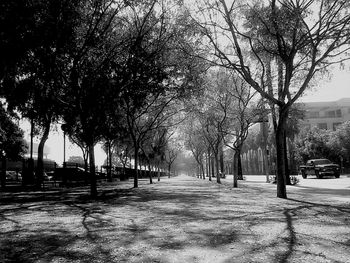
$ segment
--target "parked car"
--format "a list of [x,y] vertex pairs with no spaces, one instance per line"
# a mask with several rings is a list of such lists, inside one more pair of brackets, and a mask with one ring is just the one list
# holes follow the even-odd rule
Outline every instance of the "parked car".
[[331,162],[330,160],[326,159],[309,159],[305,165],[301,165],[300,168],[302,175],[304,179],[309,175],[314,175],[318,178],[322,178],[324,174],[325,175],[332,175],[336,177],[334,178],[339,178],[340,176],[340,166],[337,164]]
[[22,176],[20,172],[12,171],[6,171],[6,180],[9,181],[20,181],[22,180]]
[[79,182],[82,183],[87,183],[90,177],[90,173],[79,167],[66,167],[64,168],[56,168],[54,173],[53,176],[53,180],[56,181],[62,181],[62,185],[66,185]]

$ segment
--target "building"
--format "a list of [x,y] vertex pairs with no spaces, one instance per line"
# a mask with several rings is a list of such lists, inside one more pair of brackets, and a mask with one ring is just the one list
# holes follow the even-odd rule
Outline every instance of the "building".
[[339,100],[330,102],[311,102],[299,104],[305,111],[305,120],[300,124],[306,127],[310,127],[308,128],[317,127],[321,129],[336,130],[337,126],[346,121],[350,121],[350,98],[344,98]]

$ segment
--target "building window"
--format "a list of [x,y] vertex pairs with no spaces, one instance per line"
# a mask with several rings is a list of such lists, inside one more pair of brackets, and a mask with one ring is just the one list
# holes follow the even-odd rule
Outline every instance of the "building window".
[[318,123],[317,126],[319,129],[327,129],[327,123]]
[[319,118],[319,112],[315,111],[316,112],[308,112],[307,114],[307,118]]
[[325,117],[328,118],[334,118],[336,116],[336,112],[334,110],[332,111],[326,111],[325,113]]
[[340,122],[336,122],[338,123],[333,123],[333,129],[334,131],[343,123]]
[[342,113],[340,109],[336,110],[336,117],[342,117]]

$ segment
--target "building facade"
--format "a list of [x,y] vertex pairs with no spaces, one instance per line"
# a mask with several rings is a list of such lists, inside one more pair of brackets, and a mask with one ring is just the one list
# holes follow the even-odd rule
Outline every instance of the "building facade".
[[338,126],[344,122],[350,120],[350,98],[344,98],[339,100],[330,102],[311,102],[299,104],[301,108],[305,110],[305,120],[300,123],[305,127],[310,127],[308,128],[316,127],[320,129],[336,130],[337,126]]

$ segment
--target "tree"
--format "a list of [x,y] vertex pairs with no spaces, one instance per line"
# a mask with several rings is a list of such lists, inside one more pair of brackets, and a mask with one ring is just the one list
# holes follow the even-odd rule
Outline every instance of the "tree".
[[[322,0],[298,1],[300,0],[269,1],[267,6],[262,2],[251,7],[247,4],[239,5],[237,0],[230,4],[224,0],[215,1],[205,1],[205,8],[201,8],[203,16],[198,20],[214,51],[209,57],[210,61],[215,57],[214,63],[236,71],[251,86],[273,105],[278,108],[278,112],[275,138],[277,151],[277,197],[287,198],[285,182],[285,150],[284,135],[286,127],[286,122],[290,108],[305,91],[316,74],[323,71],[330,65],[344,61],[350,38],[349,30],[350,24],[349,3],[340,0],[328,1]],[[266,75],[267,71],[266,58],[267,53],[276,58],[275,65],[270,69],[282,72],[273,81],[271,87],[276,91],[268,90]],[[255,28],[256,32],[262,30],[264,34],[249,34],[250,29],[246,31],[241,25],[249,21],[252,13],[259,23]],[[252,12],[239,12],[250,8]],[[266,37],[261,35],[267,35],[270,41],[266,42]],[[245,52],[249,48],[253,54]]]
[[219,127],[222,134],[225,145],[235,151],[234,152],[233,164],[234,170],[234,179],[233,186],[237,188],[237,179],[243,180],[241,160],[241,156],[243,144],[248,135],[249,128],[258,120],[261,113],[251,100],[255,97],[255,93],[248,87],[246,82],[237,76],[236,76],[229,72],[221,71],[218,75],[218,90],[222,97],[218,102],[218,106],[224,116],[224,120]]
[[79,123],[74,123],[75,125],[71,124],[73,123],[68,122],[70,125],[65,124],[61,126],[64,132],[66,136],[67,134],[69,139],[73,144],[75,144],[80,148],[82,152],[82,156],[84,164],[84,168],[86,172],[88,169],[88,147],[85,142],[83,138],[84,135],[82,131],[79,127]]
[[[134,157],[135,167],[137,167],[140,145],[149,132],[162,126],[178,112],[175,102],[181,97],[187,96],[193,89],[197,88],[197,77],[200,72],[200,64],[187,53],[192,52],[195,45],[193,41],[193,28],[187,26],[181,19],[186,20],[186,15],[182,13],[176,1],[170,12],[169,7],[155,1],[151,1],[134,9],[130,20],[135,21],[130,28],[132,44],[128,50],[129,54],[126,64],[131,66],[122,70],[122,77],[126,82],[122,82],[121,103],[131,139],[134,145]],[[138,172],[135,168],[134,187],[138,187]]]
[[[179,154],[181,148],[182,148],[180,144],[176,141],[174,139],[170,141],[169,140],[165,154],[165,161],[167,164],[168,172],[168,176],[170,179],[171,175],[171,169],[173,165],[174,162]],[[202,176],[205,178],[205,175]]]
[[[185,139],[184,140],[185,147],[191,152],[197,164],[198,170],[197,168],[196,174],[205,179],[204,158],[205,153],[208,148],[205,137],[203,135],[202,128],[196,116],[192,112],[192,118],[188,118],[183,125],[182,133],[183,133]],[[208,173],[209,181],[212,181],[211,173]]]
[[[19,56],[15,55],[15,62],[5,59],[5,65],[2,66],[4,77],[2,84],[4,95],[11,109],[16,108],[24,117],[28,117],[36,126],[40,128],[42,136],[38,148],[38,158],[36,176],[36,182],[39,188],[44,174],[43,159],[43,154],[44,146],[49,134],[51,125],[58,117],[58,99],[61,94],[68,50],[70,49],[73,37],[73,30],[76,17],[75,13],[80,1],[54,1],[36,2],[34,3],[25,1],[18,6],[11,3],[6,4],[4,9],[10,13],[17,7],[21,11],[26,11],[29,13],[20,13],[20,20],[13,23],[23,25],[26,29],[22,37],[13,37],[12,33],[6,30],[2,31],[5,41],[2,47],[6,50],[13,44],[17,47],[16,51],[21,52]],[[5,14],[3,17],[5,24],[13,20]],[[24,45],[20,49],[17,43],[12,43],[15,39]],[[7,58],[8,54],[4,56]]]
[[335,161],[338,161],[340,152],[341,154],[340,148],[337,147],[338,144],[333,141],[332,138],[336,139],[336,134],[334,131],[319,129],[315,127],[309,130],[308,129],[301,131],[296,142],[296,153],[300,163],[306,163],[307,160],[311,159],[324,158],[328,158]]
[[338,144],[341,148],[342,150],[341,152],[344,156],[345,159],[347,155],[348,159],[350,155],[350,121],[347,121],[338,126],[335,133],[338,140]]
[[24,154],[26,148],[25,143],[23,137],[23,132],[13,121],[9,113],[5,110],[4,105],[0,102],[0,156],[2,164],[2,168],[0,174],[1,188],[5,188],[6,184],[6,159],[16,160]]
[[85,6],[80,9],[80,18],[78,23],[75,28],[75,40],[74,47],[69,55],[70,62],[68,68],[67,86],[62,103],[64,114],[63,118],[67,126],[68,130],[79,131],[79,140],[85,144],[88,149],[90,164],[90,180],[91,196],[95,197],[97,194],[97,189],[95,171],[95,163],[94,148],[95,144],[101,140],[103,136],[104,126],[109,121],[108,116],[110,106],[118,96],[118,90],[111,80],[116,71],[114,66],[116,59],[122,57],[125,53],[125,32],[122,20],[126,6],[124,1],[103,0],[105,1],[87,1]]

